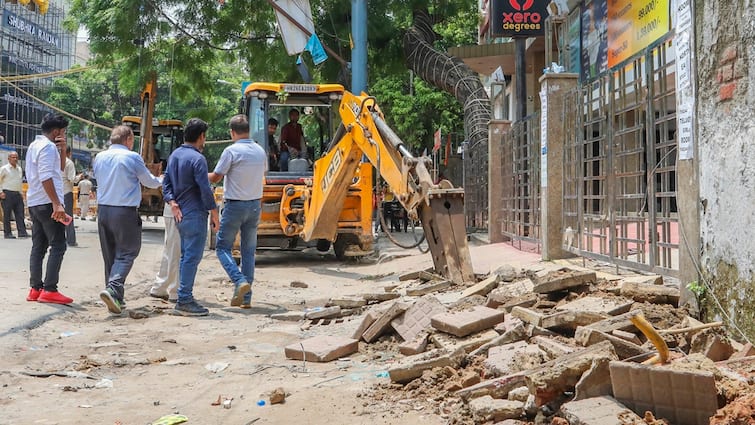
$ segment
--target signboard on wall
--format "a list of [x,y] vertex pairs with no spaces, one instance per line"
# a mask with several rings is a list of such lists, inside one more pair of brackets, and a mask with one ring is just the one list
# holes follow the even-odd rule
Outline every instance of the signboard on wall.
[[583,80],[588,80],[596,77],[604,72],[608,69],[608,42],[607,35],[608,9],[607,0],[592,0],[584,4],[581,15],[581,68]]
[[60,48],[63,47],[59,36],[47,29],[21,17],[6,9],[3,12],[3,26],[12,30],[18,33],[22,33],[27,34],[32,37],[36,38],[44,43]]
[[612,68],[639,52],[669,32],[670,26],[670,17],[669,0],[608,0],[608,67]]
[[531,37],[544,35],[545,27],[545,20],[548,15],[547,6],[550,0],[491,0],[490,9],[491,37]]

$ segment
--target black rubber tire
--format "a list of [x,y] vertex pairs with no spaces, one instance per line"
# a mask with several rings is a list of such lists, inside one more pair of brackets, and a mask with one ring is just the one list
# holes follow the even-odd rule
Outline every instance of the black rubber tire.
[[331,242],[325,239],[318,239],[317,242],[316,247],[318,251],[322,252],[326,252],[330,249],[331,243]]

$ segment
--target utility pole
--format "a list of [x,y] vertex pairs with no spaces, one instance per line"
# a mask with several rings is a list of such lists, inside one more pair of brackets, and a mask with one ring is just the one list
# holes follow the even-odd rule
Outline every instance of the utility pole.
[[515,114],[515,122],[522,121],[526,115],[527,107],[526,71],[526,38],[522,37],[515,38],[515,75],[516,79],[515,86],[516,107]]
[[367,0],[351,0],[352,9],[351,30],[353,42],[351,69],[352,79],[351,90],[355,95],[367,90]]

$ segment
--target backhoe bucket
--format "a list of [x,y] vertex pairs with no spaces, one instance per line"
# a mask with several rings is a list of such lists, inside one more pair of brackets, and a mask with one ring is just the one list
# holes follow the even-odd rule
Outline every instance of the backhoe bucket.
[[420,204],[418,211],[434,263],[436,272],[457,284],[474,283],[475,279],[468,247],[464,215],[464,190],[459,188],[451,189],[432,189],[428,197],[430,205]]

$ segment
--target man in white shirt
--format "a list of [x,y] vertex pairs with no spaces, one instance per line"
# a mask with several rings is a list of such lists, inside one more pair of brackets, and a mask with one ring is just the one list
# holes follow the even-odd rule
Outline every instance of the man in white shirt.
[[[26,175],[28,184],[27,203],[32,222],[32,246],[30,256],[30,291],[26,300],[46,303],[69,304],[74,300],[58,292],[59,273],[66,248],[65,224],[67,220],[64,204],[62,173],[65,165],[66,131],[69,122],[61,115],[46,114],[41,123],[42,135],[38,135],[28,148],[26,159]],[[43,280],[43,261],[49,247],[49,254],[46,267],[46,273]]]
[[11,228],[11,215],[13,214],[19,238],[26,238],[29,236],[27,232],[24,220],[24,204],[22,194],[22,180],[23,176],[22,169],[18,164],[18,154],[14,151],[8,155],[9,164],[0,167],[0,185],[3,189],[0,193],[0,199],[2,202],[4,218],[3,222],[5,239],[14,239]]
[[[70,146],[67,146],[66,151],[65,166],[63,172],[63,186],[65,210],[68,215],[72,217],[73,215],[73,186],[76,175],[75,165],[72,159],[72,150]],[[75,227],[72,220],[71,223],[66,226],[66,238],[68,246],[74,247],[78,246],[76,240]]]
[[88,179],[88,175],[85,173],[81,173],[81,178],[78,183],[80,215],[80,220],[86,220],[88,215],[89,205],[91,195],[91,191],[93,186],[92,182]]

